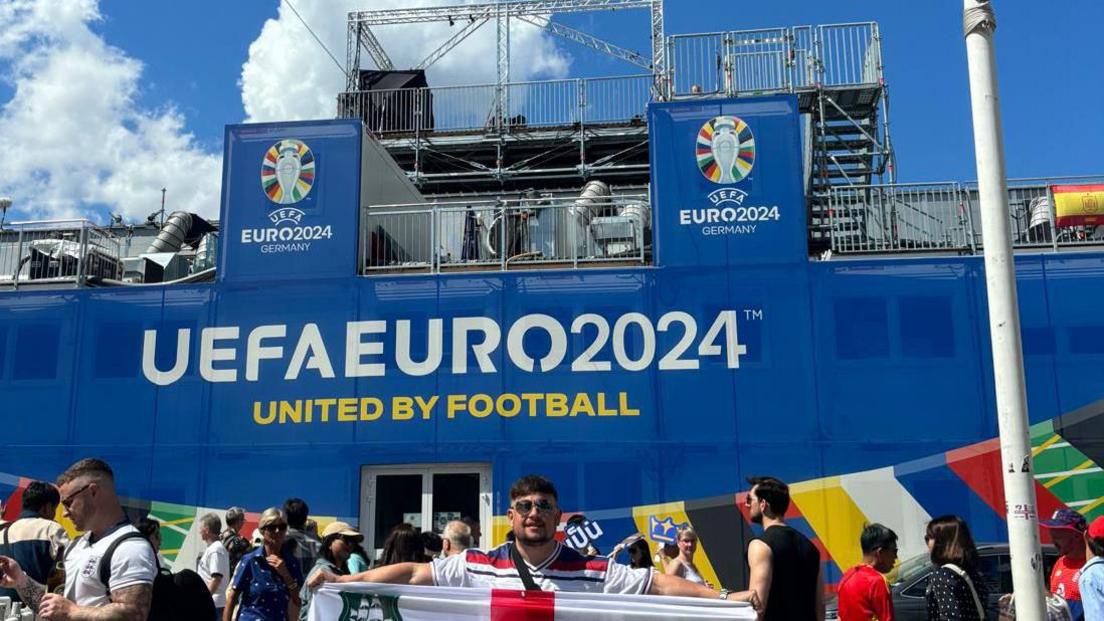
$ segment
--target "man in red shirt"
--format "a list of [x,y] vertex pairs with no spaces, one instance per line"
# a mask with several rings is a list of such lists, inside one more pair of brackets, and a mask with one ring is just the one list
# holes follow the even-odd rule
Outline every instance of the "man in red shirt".
[[838,587],[838,616],[841,621],[891,621],[895,619],[892,597],[883,574],[892,570],[897,558],[897,535],[890,529],[878,523],[866,525],[861,535],[860,542],[863,554],[863,562],[847,571],[843,576]]
[[1082,618],[1082,600],[1078,584],[1081,568],[1087,563],[1086,546],[1084,535],[1087,529],[1086,519],[1076,511],[1068,508],[1056,511],[1050,520],[1039,521],[1041,526],[1048,529],[1049,534],[1060,555],[1052,571],[1050,578],[1050,588],[1051,592],[1065,599],[1070,608],[1074,621]]

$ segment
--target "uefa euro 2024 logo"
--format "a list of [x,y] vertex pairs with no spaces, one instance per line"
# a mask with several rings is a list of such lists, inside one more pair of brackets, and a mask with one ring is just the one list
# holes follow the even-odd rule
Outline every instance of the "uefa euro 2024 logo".
[[289,205],[297,203],[307,197],[313,186],[315,179],[315,162],[313,152],[304,142],[294,139],[286,139],[278,142],[268,149],[262,161],[261,178],[262,189],[272,202],[282,205]]
[[697,163],[703,175],[712,182],[718,184],[733,184],[741,181],[749,175],[755,163],[755,139],[749,126],[740,117],[730,116],[717,116],[704,124],[698,133],[695,151]]

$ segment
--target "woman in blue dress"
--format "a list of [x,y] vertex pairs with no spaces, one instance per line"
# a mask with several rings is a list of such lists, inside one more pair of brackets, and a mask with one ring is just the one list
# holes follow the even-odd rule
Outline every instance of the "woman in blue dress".
[[303,580],[298,561],[293,555],[282,552],[287,532],[287,520],[282,510],[274,507],[263,511],[258,524],[258,530],[263,538],[263,545],[243,556],[236,569],[227,594],[227,602],[222,621],[233,621],[235,606],[240,604],[237,619],[241,621],[298,621],[300,604],[299,588]]

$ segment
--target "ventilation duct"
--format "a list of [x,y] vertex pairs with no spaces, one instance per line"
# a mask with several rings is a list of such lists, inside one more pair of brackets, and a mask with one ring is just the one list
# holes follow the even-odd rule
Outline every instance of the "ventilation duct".
[[186,244],[194,247],[205,234],[215,231],[215,227],[199,216],[188,212],[177,211],[170,214],[164,223],[158,235],[146,250],[146,254],[168,252],[177,252]]

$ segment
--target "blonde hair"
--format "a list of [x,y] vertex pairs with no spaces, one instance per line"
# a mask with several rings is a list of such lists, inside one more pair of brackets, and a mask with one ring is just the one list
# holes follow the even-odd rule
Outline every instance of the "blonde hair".
[[685,527],[679,528],[677,532],[676,541],[681,541],[684,537],[689,536],[695,540],[699,539],[695,531],[691,527],[687,526]]

